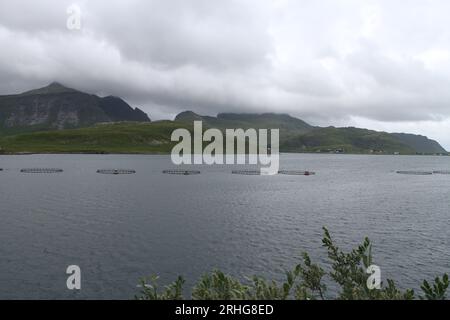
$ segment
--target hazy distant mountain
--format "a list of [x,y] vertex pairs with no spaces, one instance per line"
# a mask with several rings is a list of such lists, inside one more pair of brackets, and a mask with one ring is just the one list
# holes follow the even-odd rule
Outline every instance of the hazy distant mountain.
[[202,120],[205,126],[223,129],[232,128],[239,128],[246,129],[250,128],[261,129],[280,129],[280,135],[285,138],[309,132],[315,128],[300,119],[284,114],[267,113],[259,114],[220,113],[217,117],[205,116],[201,116],[191,111],[185,111],[176,116],[175,121],[186,122],[192,122],[196,120]]
[[206,116],[201,116],[191,111],[185,111],[176,116],[175,121],[190,123],[196,120],[202,120],[205,126],[222,129],[231,128],[241,128],[245,129],[252,128],[280,128],[280,150],[291,152],[339,152],[362,153],[395,153],[406,154],[425,153],[429,154],[446,153],[439,143],[424,136],[409,134],[393,134],[364,129],[355,128],[315,127],[299,119],[283,114],[266,113],[262,114],[242,114],[230,113],[220,114],[216,117]]
[[129,121],[149,122],[150,120],[146,114],[137,108],[133,109],[126,102],[119,98],[113,97],[102,98],[97,96],[81,92],[64,86],[58,83],[53,83],[45,87],[25,92],[21,94],[15,95],[0,96],[0,131],[5,132],[14,132],[40,130],[61,129],[85,127],[98,123],[106,122]]
[[405,144],[409,145],[419,153],[446,153],[446,151],[437,141],[429,139],[425,136],[409,134],[401,133],[392,133],[392,135]]
[[335,152],[358,153],[379,153],[392,154],[397,152],[403,154],[412,154],[420,152],[410,145],[399,140],[394,136],[385,132],[379,132],[371,130],[355,128],[342,128],[329,127],[325,128],[318,128],[308,133],[287,139],[281,141],[281,148],[287,151],[296,151],[301,150],[311,152]]

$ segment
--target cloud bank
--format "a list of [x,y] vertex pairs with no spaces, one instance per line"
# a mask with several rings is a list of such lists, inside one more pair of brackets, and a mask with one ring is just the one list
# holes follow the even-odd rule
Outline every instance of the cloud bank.
[[[183,0],[71,1],[34,0],[0,0],[0,94],[25,91],[55,81],[89,92],[121,96],[134,106],[142,108],[153,118],[170,118],[180,111],[190,109],[203,114],[214,115],[220,112],[276,112],[289,113],[317,125],[354,125],[389,131],[406,131],[423,134],[438,140],[450,150],[450,25],[447,20],[450,4],[447,0],[412,1],[308,0],[245,0],[237,1]],[[70,30],[66,28],[67,8],[73,3],[81,8],[81,30]]]

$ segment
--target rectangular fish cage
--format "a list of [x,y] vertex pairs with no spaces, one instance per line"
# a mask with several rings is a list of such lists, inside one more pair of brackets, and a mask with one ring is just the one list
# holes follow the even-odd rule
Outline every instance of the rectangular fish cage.
[[196,170],[177,170],[171,169],[173,170],[163,170],[162,172],[163,174],[178,175],[197,175],[201,173],[200,171]]
[[431,171],[397,171],[397,174],[410,175],[431,175],[434,173]]
[[234,170],[233,169],[232,174],[239,175],[261,175],[261,171],[259,170]]
[[433,171],[433,174],[439,174],[450,175],[450,170],[436,170],[438,171]]
[[278,173],[282,175],[299,175],[308,176],[315,175],[316,173],[311,171],[307,171],[289,170],[280,170]]
[[59,173],[63,172],[63,169],[53,168],[25,168],[20,170],[21,173],[29,173],[44,174],[55,173]]
[[102,174],[119,175],[124,175],[135,174],[136,172],[135,170],[125,169],[101,169],[97,170],[97,173]]

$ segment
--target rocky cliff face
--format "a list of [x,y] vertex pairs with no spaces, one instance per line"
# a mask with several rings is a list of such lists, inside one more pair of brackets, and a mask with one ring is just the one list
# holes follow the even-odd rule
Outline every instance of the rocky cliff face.
[[43,88],[26,92],[18,95],[0,96],[0,131],[17,131],[22,129],[31,130],[62,129],[83,127],[103,122],[133,121],[144,122],[149,122],[150,120],[146,114],[138,109],[134,109],[121,99],[114,97],[101,98],[97,96],[84,93],[73,89],[67,88],[57,83],[53,83]]

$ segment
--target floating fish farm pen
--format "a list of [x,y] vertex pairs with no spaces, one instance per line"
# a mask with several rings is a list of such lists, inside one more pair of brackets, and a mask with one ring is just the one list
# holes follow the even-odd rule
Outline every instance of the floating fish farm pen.
[[317,173],[310,171],[306,171],[288,170],[280,170],[278,173],[282,175],[300,175],[307,176],[314,175]]
[[434,173],[431,171],[397,171],[397,174],[412,175],[431,175]]
[[193,170],[163,170],[162,172],[163,174],[178,175],[197,175],[201,173],[201,171]]
[[261,171],[259,170],[234,170],[233,169],[232,174],[239,175],[261,175]]
[[443,174],[450,175],[450,170],[440,170],[436,171],[433,171],[433,174]]
[[121,169],[101,169],[97,170],[97,173],[102,174],[120,175],[124,175],[135,174],[136,172],[135,170]]
[[27,168],[19,170],[22,173],[31,173],[42,174],[59,173],[63,172],[63,169],[51,168]]

